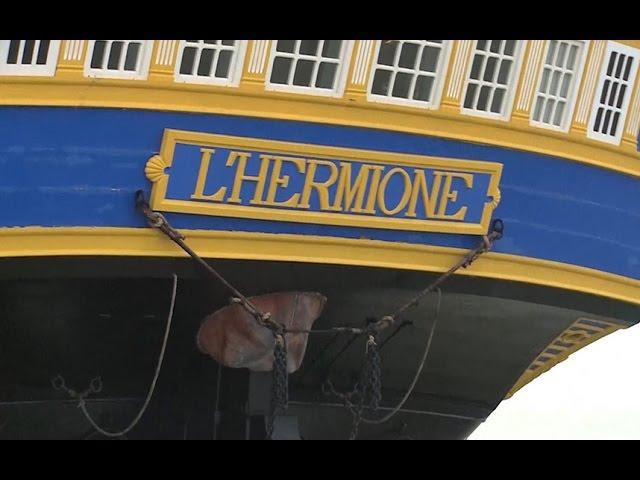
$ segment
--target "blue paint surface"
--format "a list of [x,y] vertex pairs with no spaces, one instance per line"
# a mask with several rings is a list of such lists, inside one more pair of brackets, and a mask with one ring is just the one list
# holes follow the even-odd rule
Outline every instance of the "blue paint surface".
[[[150,185],[144,174],[144,167],[149,157],[158,151],[165,128],[345,147],[496,162],[504,164],[500,187],[503,199],[493,215],[505,221],[505,236],[495,247],[496,251],[569,263],[640,279],[640,181],[630,176],[558,158],[513,150],[444,139],[369,129],[214,115],[129,110],[34,107],[1,107],[0,113],[0,226],[85,226],[146,227],[145,221],[133,208],[134,191],[141,188],[149,191]],[[365,238],[419,244],[468,248],[479,241],[475,236],[426,233],[176,214],[168,214],[168,218],[177,228],[208,229],[304,234],[353,238]]]

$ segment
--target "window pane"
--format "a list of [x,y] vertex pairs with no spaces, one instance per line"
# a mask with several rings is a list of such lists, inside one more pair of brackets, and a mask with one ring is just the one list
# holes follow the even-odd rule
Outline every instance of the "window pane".
[[24,64],[31,64],[33,56],[35,45],[35,41],[33,40],[26,40],[25,42],[21,63]]
[[478,110],[485,111],[487,110],[487,105],[491,91],[491,87],[486,85],[481,87],[476,107]]
[[569,74],[565,74],[563,77],[561,86],[560,91],[560,97],[565,98],[567,98],[569,92],[569,88],[572,80],[572,76]]
[[625,85],[621,85],[619,94],[618,95],[618,101],[616,105],[616,108],[621,109],[625,97],[627,86]]
[[41,39],[39,48],[37,54],[37,59],[36,63],[40,65],[43,65],[47,63],[48,52],[49,48],[50,42],[49,40],[42,40]]
[[506,85],[509,81],[509,76],[513,62],[510,60],[502,60],[500,66],[497,82],[502,85]]
[[469,84],[467,90],[464,103],[464,108],[468,108],[470,109],[474,107],[474,104],[475,94],[477,90],[477,85],[475,84]]
[[193,71],[195,56],[197,49],[193,47],[186,47],[183,51],[182,59],[180,66],[180,73],[190,75]]
[[506,90],[501,88],[495,90],[490,110],[494,113],[502,113],[502,108],[504,96]]
[[408,98],[409,89],[411,81],[412,76],[406,73],[398,72],[395,78],[393,87],[392,96],[402,98]]
[[230,69],[231,61],[233,55],[233,51],[227,50],[223,50],[219,52],[217,64],[216,63],[215,77],[220,78],[229,78]]
[[92,59],[91,60],[91,68],[102,68],[102,64],[104,59],[106,45],[106,41],[99,40],[95,42]]
[[138,43],[131,43],[128,47],[126,56],[124,69],[130,71],[135,71],[137,65],[138,55],[141,45]]
[[557,67],[562,67],[564,64],[567,51],[567,44],[563,42],[559,45],[559,47],[558,52],[555,63]]
[[216,50],[207,48],[201,50],[197,73],[198,76],[210,76],[212,69],[214,59]]
[[473,61],[471,71],[470,78],[478,80],[480,76],[481,69],[483,65],[485,57],[483,55],[477,54],[476,54]]
[[19,50],[20,42],[22,41],[16,40],[11,40],[10,42],[8,54],[7,59],[7,64],[16,64]]
[[295,40],[278,40],[276,46],[276,50],[280,52],[287,52],[292,53],[294,52],[295,44]]
[[429,76],[419,76],[416,81],[413,98],[416,100],[425,101],[431,101],[431,92],[434,80],[434,78]]
[[516,42],[515,40],[507,40],[505,43],[504,54],[506,55],[513,56],[515,52],[515,48]]
[[386,70],[378,69],[375,73],[372,88],[372,93],[379,95],[387,95],[389,90],[389,86],[391,78],[391,72]]
[[397,41],[382,41],[378,58],[378,64],[393,66],[394,62],[395,53],[397,48]]
[[330,89],[332,89],[334,85],[334,81],[337,70],[337,64],[332,62],[322,62],[319,66],[316,81],[316,87]]
[[119,41],[115,41],[111,43],[111,47],[108,59],[107,68],[111,70],[118,70],[121,57],[123,42]]
[[573,44],[570,48],[569,54],[568,56],[566,68],[571,70],[574,69],[577,56],[578,52],[578,46],[574,45]]
[[489,57],[487,60],[484,72],[483,79],[484,81],[489,82],[493,82],[494,74],[496,69],[496,65],[498,61],[499,60],[495,57]]
[[342,44],[342,40],[325,40],[322,52],[322,56],[326,58],[339,58]]
[[315,56],[317,53],[319,42],[318,40],[301,40],[300,47],[300,53],[304,55],[308,55]]
[[291,68],[292,60],[291,58],[280,57],[276,57],[273,64],[270,81],[277,84],[287,84],[288,80],[288,76]]
[[418,45],[411,43],[404,43],[401,50],[399,61],[399,66],[403,68],[414,69],[416,64],[418,49]]
[[440,48],[433,47],[429,46],[425,46],[422,55],[420,65],[420,70],[425,71],[431,72],[435,72],[437,67],[438,60],[440,53]]
[[627,57],[626,65],[625,70],[623,77],[624,82],[629,80],[629,75],[632,65],[634,59],[631,57]]
[[538,96],[536,100],[535,106],[533,112],[533,116],[534,120],[539,121],[541,116],[542,108],[544,101],[544,97],[540,96]]
[[544,113],[543,120],[544,123],[549,123],[555,102],[554,100],[547,100]]
[[299,86],[310,86],[314,66],[314,62],[310,60],[298,60],[295,71],[293,80],[293,84]]
[[558,43],[557,41],[551,41],[549,44],[548,50],[547,52],[547,56],[545,60],[545,64],[549,65],[553,65],[556,51]]
[[565,103],[563,102],[559,102],[556,106],[553,123],[557,126],[560,126],[562,121],[562,116],[564,111]]

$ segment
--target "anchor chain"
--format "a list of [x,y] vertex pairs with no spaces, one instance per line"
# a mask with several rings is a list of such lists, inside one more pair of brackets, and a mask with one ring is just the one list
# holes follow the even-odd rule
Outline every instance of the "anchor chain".
[[284,412],[288,407],[288,376],[286,339],[284,334],[275,334],[274,362],[273,365],[271,399],[271,409],[270,416],[267,423],[266,438],[270,440],[273,434],[275,419],[277,415]]
[[[365,407],[377,411],[381,398],[381,362],[377,337],[386,328],[396,325],[397,320],[411,308],[418,306],[423,297],[437,289],[440,295],[439,285],[461,268],[467,268],[484,253],[488,252],[496,241],[502,238],[505,227],[501,219],[495,219],[491,225],[491,232],[483,236],[478,246],[470,251],[455,264],[393,313],[384,316],[365,328],[345,327],[335,327],[323,330],[288,330],[281,324],[272,319],[269,312],[262,312],[246,297],[205,261],[184,242],[185,236],[171,226],[161,213],[153,211],[145,199],[143,191],[139,189],[136,193],[136,208],[143,213],[152,227],[160,230],[179,246],[206,270],[228,288],[234,295],[231,301],[239,304],[252,315],[258,324],[271,330],[275,338],[272,395],[272,414],[267,425],[267,438],[271,438],[276,412],[286,408],[288,401],[288,379],[285,334],[290,333],[348,333],[354,335],[354,339],[363,334],[368,334],[365,361],[358,381],[351,392],[345,394],[336,391],[328,378],[322,385],[323,393],[338,396],[353,415],[354,419],[351,434],[352,440],[357,437],[359,426],[362,421],[369,423],[380,423],[387,420],[392,414],[380,420],[363,419],[362,412]],[[424,365],[430,346],[433,333],[434,322],[420,368],[408,392],[410,394]],[[398,330],[411,323],[405,320],[401,322],[383,344],[396,334]],[[407,394],[393,414],[397,412],[408,396]],[[356,402],[351,400],[358,398]]]
[[372,326],[377,332],[394,325],[399,317],[401,317],[408,309],[418,306],[421,299],[429,293],[434,291],[437,287],[461,268],[467,268],[483,254],[489,251],[493,246],[494,242],[502,238],[504,231],[504,225],[503,221],[499,219],[494,219],[491,225],[491,231],[488,235],[483,235],[481,241],[476,248],[469,251],[464,257],[442,274],[434,281],[394,312],[384,316]]
[[363,420],[363,414],[365,407],[375,412],[379,407],[382,396],[382,384],[381,361],[378,342],[377,333],[371,332],[367,340],[365,350],[365,360],[359,378],[354,387],[350,392],[344,393],[338,392],[328,378],[322,386],[322,390],[325,395],[331,394],[342,399],[343,403],[352,416],[352,425],[349,440],[355,440],[358,434],[360,425]]
[[[398,412],[413,391],[422,371],[429,353],[440,309],[441,293],[439,285],[461,268],[467,268],[479,257],[491,249],[495,241],[502,238],[504,230],[504,225],[501,219],[496,219],[492,222],[490,234],[483,236],[481,241],[477,247],[471,250],[459,261],[411,299],[391,314],[384,316],[366,329],[370,332],[369,342],[367,344],[367,353],[370,352],[372,333],[378,334],[385,329],[396,324],[397,319],[403,315],[406,311],[419,305],[420,300],[428,294],[434,291],[438,291],[438,298],[435,318],[430,330],[421,362],[410,386],[400,402],[389,414],[380,419],[371,419],[363,418],[364,400],[359,381],[351,392],[345,394],[337,391],[328,378],[322,386],[322,390],[325,395],[331,394],[341,399],[346,408],[352,413],[353,421],[350,439],[356,439],[360,423],[378,424],[386,422]],[[363,368],[361,378],[381,378],[380,370],[376,373],[370,365],[375,364],[380,365],[379,352],[377,360],[371,361],[369,354]],[[410,322],[403,321],[387,339],[388,340]],[[360,394],[360,404],[353,403],[352,398]],[[378,391],[381,398],[381,384],[372,389],[373,393]],[[374,406],[370,401],[370,408],[374,411],[379,407],[379,401]]]
[[273,320],[269,312],[263,312],[256,307],[251,301],[229,282],[218,272],[205,261],[185,243],[185,236],[171,226],[163,214],[152,210],[145,198],[142,190],[137,190],[135,200],[136,208],[146,217],[150,226],[158,229],[166,235],[175,243],[179,246],[207,271],[211,275],[219,281],[232,292],[234,296],[231,300],[231,303],[238,303],[250,314],[251,314],[258,324],[273,331],[281,331],[284,327]]
[[286,411],[288,404],[288,371],[285,333],[287,333],[283,325],[271,318],[270,312],[262,312],[244,295],[229,282],[218,272],[206,262],[184,242],[185,236],[171,226],[162,213],[152,211],[141,190],[137,190],[135,200],[136,208],[144,214],[151,226],[160,230],[179,246],[197,262],[209,273],[229,289],[234,294],[230,302],[240,304],[256,321],[260,325],[270,330],[275,337],[274,360],[272,371],[272,411],[267,426],[267,438],[271,438],[276,415],[282,411]]

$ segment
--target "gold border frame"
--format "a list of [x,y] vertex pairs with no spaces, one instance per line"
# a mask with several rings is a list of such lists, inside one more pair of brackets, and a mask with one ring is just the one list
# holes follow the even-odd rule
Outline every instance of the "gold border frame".
[[[149,159],[145,171],[147,177],[153,184],[150,203],[154,210],[182,213],[305,223],[430,232],[480,235],[487,233],[492,213],[500,201],[499,183],[503,164],[490,162],[415,155],[279,141],[177,130],[165,128],[160,153]],[[332,160],[340,159],[352,162],[363,162],[390,165],[444,168],[451,171],[462,171],[489,175],[490,179],[486,195],[493,199],[485,203],[479,223],[468,223],[449,221],[391,218],[313,211],[208,203],[186,200],[167,199],[166,194],[170,175],[163,171],[172,166],[176,144],[182,144],[211,147],[236,148],[273,153],[301,155]]]

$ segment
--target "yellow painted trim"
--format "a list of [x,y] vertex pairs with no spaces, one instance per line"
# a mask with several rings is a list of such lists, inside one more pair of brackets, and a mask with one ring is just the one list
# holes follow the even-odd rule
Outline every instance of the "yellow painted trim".
[[[586,136],[586,132],[589,123],[593,101],[598,82],[598,78],[603,63],[606,50],[606,41],[600,40],[594,40],[590,42],[589,51],[586,59],[581,81],[580,89],[576,98],[576,106],[574,111],[574,115],[571,126],[571,131],[578,131],[581,136]],[[589,64],[593,58],[595,62],[593,72],[595,77],[589,91],[586,91],[588,80],[587,76]],[[585,100],[587,108],[584,122],[577,121],[578,111],[584,95],[586,95]],[[601,49],[596,59],[595,57],[597,48]],[[599,48],[600,42],[604,42],[603,46]]]
[[637,138],[640,134],[640,130],[635,132],[627,133],[627,131],[631,125],[631,123],[634,119],[634,107],[640,96],[640,70],[639,68],[635,81],[635,87],[632,91],[632,95],[629,102],[629,110],[627,113],[622,137],[622,141],[625,141],[634,143],[638,141]]
[[[354,72],[355,70],[361,44],[363,44],[364,40],[355,40],[353,46],[353,53],[348,60],[349,60],[349,63],[346,74],[345,92],[362,92],[366,93],[366,88],[359,84],[355,84],[353,81]],[[365,87],[367,83],[365,80]],[[368,80],[368,77],[365,78]]]
[[[418,271],[445,272],[468,251],[457,248],[407,244],[364,239],[351,239],[305,235],[235,232],[204,230],[182,230],[190,246],[204,258],[302,262],[392,268]],[[67,256],[107,256],[186,257],[185,253],[162,234],[149,228],[71,227],[0,228],[0,257]],[[633,279],[579,266],[521,256],[489,252],[468,268],[460,270],[457,274],[514,281],[576,291],[640,305],[640,280]]]
[[[548,371],[556,365],[567,359],[570,355],[592,343],[620,329],[627,328],[627,325],[623,325],[599,319],[593,319],[581,317],[566,329],[539,353],[504,398],[506,399],[511,398],[514,394],[526,385]],[[572,331],[572,327],[580,327],[585,325],[580,323],[583,320],[594,320],[606,326],[598,332],[592,335],[586,334],[582,334]],[[566,348],[559,347],[554,345],[556,341],[561,341],[571,345]],[[580,336],[576,342],[564,340],[569,335],[576,335]],[[554,355],[545,353],[548,348],[552,348],[560,351],[560,353]],[[550,357],[546,362],[542,362],[537,359],[542,355]],[[537,370],[530,370],[533,365],[537,366]],[[590,329],[597,329],[597,327],[590,327]]]
[[[540,62],[535,62],[529,70],[529,60],[538,41],[537,40],[527,41],[526,50],[523,54],[521,62],[520,74],[518,80],[518,84],[514,96],[512,114],[515,120],[519,117],[524,117],[528,121],[531,101],[530,103],[529,99],[523,109],[519,109],[518,106],[524,93],[525,84],[528,76],[532,74],[532,81],[535,85],[531,88],[535,96],[535,90],[539,76]],[[544,51],[548,42],[542,40],[543,44],[541,47]]]
[[[150,158],[145,169],[148,178],[153,184],[150,203],[153,210],[184,213],[307,223],[417,231],[482,235],[487,233],[492,214],[500,200],[499,182],[502,170],[502,164],[490,162],[475,161],[416,155],[412,155],[269,140],[166,129],[163,138],[160,154]],[[491,200],[485,203],[478,223],[444,220],[383,217],[365,215],[251,206],[232,205],[220,203],[167,199],[166,195],[170,175],[164,171],[172,166],[176,144],[181,144],[265,152],[288,155],[300,155],[315,159],[342,160],[349,162],[375,163],[387,165],[442,169],[451,172],[467,172],[490,175],[490,179],[486,194]]]

